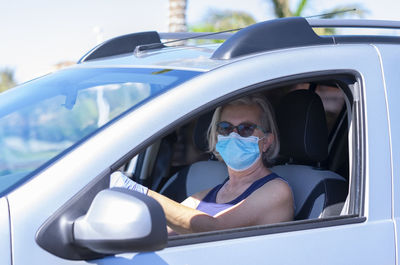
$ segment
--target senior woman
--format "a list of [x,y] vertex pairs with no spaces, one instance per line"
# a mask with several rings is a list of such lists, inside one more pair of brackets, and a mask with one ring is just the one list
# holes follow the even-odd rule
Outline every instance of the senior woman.
[[[169,232],[184,233],[200,232],[289,221],[293,219],[294,212],[293,195],[288,183],[272,172],[268,168],[279,151],[279,142],[276,125],[273,118],[272,109],[267,100],[262,95],[250,95],[231,102],[215,110],[208,132],[210,149],[219,159],[224,161],[228,168],[229,178],[223,183],[211,189],[205,190],[191,196],[180,204],[129,179],[119,172],[115,172],[111,176],[110,187],[125,187],[142,192],[158,201],[165,211]],[[207,174],[206,167],[203,174]]]

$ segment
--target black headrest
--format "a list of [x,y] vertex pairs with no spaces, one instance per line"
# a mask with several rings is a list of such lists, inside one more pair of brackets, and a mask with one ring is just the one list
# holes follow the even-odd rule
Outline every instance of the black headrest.
[[208,150],[207,130],[211,122],[214,111],[210,111],[200,116],[197,120],[194,129],[193,135],[193,139],[194,143],[198,150],[202,151],[203,152],[207,152]]
[[286,158],[290,158],[298,162],[322,162],[328,157],[328,132],[324,108],[320,98],[313,90],[296,90],[287,94],[282,100],[277,110],[277,123],[280,133],[281,149],[280,154]]

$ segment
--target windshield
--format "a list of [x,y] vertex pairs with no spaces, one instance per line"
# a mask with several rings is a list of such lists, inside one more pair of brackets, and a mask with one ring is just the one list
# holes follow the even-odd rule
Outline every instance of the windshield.
[[16,186],[45,166],[52,160],[57,158],[60,154],[78,143],[127,111],[132,109],[171,88],[195,76],[199,72],[165,69],[109,68],[70,68],[32,81],[0,94],[0,194]]

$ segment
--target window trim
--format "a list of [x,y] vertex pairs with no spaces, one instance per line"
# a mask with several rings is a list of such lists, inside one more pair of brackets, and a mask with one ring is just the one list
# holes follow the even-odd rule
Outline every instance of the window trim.
[[354,214],[352,215],[340,216],[334,217],[315,219],[294,221],[282,223],[267,225],[254,226],[230,229],[208,232],[188,234],[184,235],[170,236],[168,239],[167,248],[172,247],[195,244],[236,239],[273,234],[293,232],[313,229],[331,227],[336,226],[362,223],[366,221],[366,217]]

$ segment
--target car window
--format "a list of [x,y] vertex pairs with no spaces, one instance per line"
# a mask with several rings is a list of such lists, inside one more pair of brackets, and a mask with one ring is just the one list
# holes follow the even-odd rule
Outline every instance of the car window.
[[171,88],[197,75],[199,72],[165,69],[106,68],[94,69],[79,69],[71,68],[30,82],[0,94],[0,193],[4,191],[45,164],[98,130],[127,111],[153,98]]
[[[141,164],[142,168],[150,167],[150,169],[146,169],[147,176],[133,174],[134,172],[127,170],[126,174],[135,177],[137,181],[146,185],[152,189],[160,192],[179,202],[186,198],[191,190],[199,191],[198,189],[190,187],[189,182],[179,180],[188,174],[188,168],[201,161],[217,160],[214,155],[209,153],[207,142],[207,131],[214,109],[213,109],[181,125],[168,135],[157,141],[151,148],[151,152],[157,156],[148,164]],[[348,130],[347,126],[342,129],[338,128],[344,123],[338,123],[344,104],[344,95],[340,88],[334,85],[324,85],[316,84],[315,90],[322,102],[326,121],[325,125],[327,129],[326,134],[327,140],[329,135],[332,131],[336,131],[335,137],[332,141],[333,146],[324,160],[319,162],[301,161],[297,161],[301,164],[330,171],[343,179],[339,187],[342,204],[347,193],[348,188],[349,170],[348,145],[339,143],[347,142],[348,134]],[[263,92],[274,107],[276,113],[280,103],[285,96],[292,91],[297,90],[306,90],[310,89],[310,83],[305,82],[276,88],[266,89]],[[274,166],[279,166],[289,162],[285,157],[278,157]],[[208,187],[199,182],[207,180],[203,175],[202,181],[198,175],[199,180],[193,182],[199,187]],[[149,154],[150,149],[142,151],[142,155]],[[217,178],[223,181],[228,175]],[[173,185],[177,187],[171,189],[168,185]],[[153,151],[156,147],[158,152]],[[219,183],[212,183],[211,186]],[[340,211],[334,214],[339,215]],[[343,124],[347,125],[347,121]],[[207,171],[206,167],[203,171]]]

